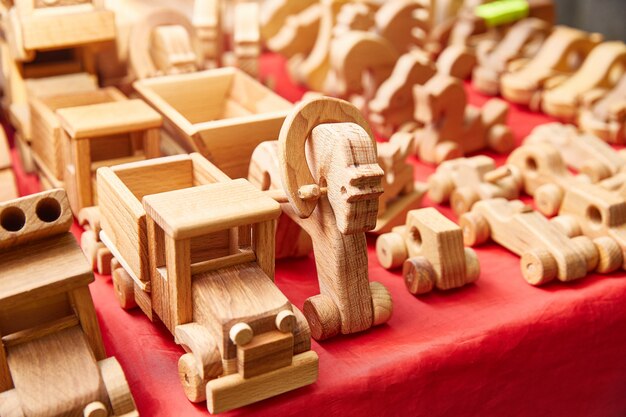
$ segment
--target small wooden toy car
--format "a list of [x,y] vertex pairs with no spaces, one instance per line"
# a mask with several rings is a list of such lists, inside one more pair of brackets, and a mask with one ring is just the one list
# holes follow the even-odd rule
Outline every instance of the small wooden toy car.
[[440,204],[449,202],[456,214],[460,215],[470,210],[475,202],[481,200],[500,197],[508,199],[514,199],[518,198],[521,185],[521,179],[516,177],[517,170],[512,170],[505,166],[497,168],[493,159],[483,155],[480,155],[468,158],[460,158],[446,161],[439,165],[435,173],[428,178],[428,197],[434,202]]
[[415,295],[427,293],[434,289],[445,290],[461,287],[478,279],[480,274],[480,265],[476,254],[472,249],[463,247],[463,232],[456,224],[446,218],[433,207],[410,211],[407,216],[406,225],[395,227],[392,232],[379,236],[376,243],[376,251],[379,262],[386,269],[396,268],[403,265],[403,275],[408,291]]
[[128,417],[139,416],[123,372],[117,360],[106,356],[93,303],[88,286],[94,279],[90,266],[84,257],[73,235],[69,232],[73,219],[65,191],[58,189],[0,203],[0,415],[4,417],[23,416],[56,417],[79,416]]
[[477,202],[471,211],[462,215],[459,222],[463,231],[465,244],[472,247],[485,242],[491,237],[495,242],[521,257],[521,272],[526,281],[532,285],[541,285],[555,279],[566,282],[585,277],[589,271],[593,271],[598,265],[598,249],[589,238],[582,236],[570,238],[541,214],[517,200],[492,199]]

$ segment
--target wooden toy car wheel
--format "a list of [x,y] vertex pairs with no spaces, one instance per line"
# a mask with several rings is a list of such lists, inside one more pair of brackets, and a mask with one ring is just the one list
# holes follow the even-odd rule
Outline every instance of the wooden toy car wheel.
[[515,138],[512,131],[507,125],[497,124],[490,129],[488,133],[487,143],[488,147],[501,154],[507,154],[515,148]]
[[447,175],[443,173],[435,173],[428,178],[428,195],[431,200],[436,203],[440,204],[449,201],[451,195],[454,189],[454,184],[451,178]]
[[571,239],[572,244],[574,244],[579,250],[579,251],[584,257],[586,261],[587,272],[591,272],[598,266],[599,258],[599,252],[594,244],[591,239],[586,236],[576,236]]
[[179,378],[185,394],[189,401],[196,403],[206,401],[206,383],[200,373],[200,368],[193,354],[191,353],[186,353],[179,358],[178,367]]
[[122,309],[127,310],[131,309],[137,306],[134,293],[134,282],[130,275],[122,268],[118,268],[112,272],[112,280],[116,297]]
[[590,159],[585,161],[581,167],[580,172],[588,176],[592,183],[595,183],[610,177],[612,173],[609,167],[605,164],[597,160]]
[[317,206],[317,199],[304,199],[299,196],[299,190],[305,186],[316,185],[316,182],[308,166],[305,153],[305,145],[314,128],[320,124],[335,123],[355,123],[365,130],[374,144],[375,142],[373,134],[368,124],[363,116],[355,106],[343,100],[325,97],[321,97],[307,101],[300,102],[285,120],[281,129],[279,137],[279,167],[284,190],[294,210],[300,218],[308,218]]
[[481,214],[473,212],[469,212],[462,215],[459,220],[459,224],[463,231],[464,244],[468,246],[474,246],[479,245],[489,240],[490,232],[489,226],[486,220]]
[[384,285],[378,282],[370,282],[370,289],[372,296],[372,301],[374,314],[372,325],[376,326],[387,322],[391,317],[393,310],[393,304],[391,295]]
[[411,294],[418,295],[427,293],[433,290],[436,278],[436,273],[431,263],[425,258],[425,257],[417,256],[406,260],[403,265],[403,275],[406,287]]
[[468,187],[461,187],[453,191],[450,200],[450,204],[454,211],[459,216],[470,211],[472,207],[476,202],[480,200],[480,195],[472,189]]
[[462,157],[463,153],[459,145],[453,142],[449,141],[445,141],[435,146],[435,163],[438,165],[445,161]]
[[558,214],[563,198],[563,192],[561,188],[554,184],[544,184],[536,189],[534,197],[538,210],[547,217],[551,217]]
[[594,239],[593,242],[598,252],[598,262],[596,270],[600,273],[610,273],[620,268],[623,264],[623,256],[622,251],[618,243],[613,238],[606,236]]
[[136,407],[127,381],[124,373],[118,361],[113,357],[98,362],[98,364],[104,385],[106,391],[113,411],[113,415],[118,416],[122,416],[136,411]]
[[582,233],[580,226],[578,222],[575,217],[567,215],[560,215],[551,219],[550,222],[554,225],[567,236],[571,238],[581,235]]
[[533,249],[522,254],[521,261],[521,267],[523,276],[529,284],[536,286],[544,284],[556,278],[558,273],[558,266],[554,258],[549,251],[542,249]]
[[306,300],[303,309],[303,313],[307,319],[311,332],[311,336],[316,340],[320,341],[338,335],[341,331],[341,316],[338,308],[330,297],[320,294]]
[[466,283],[469,283],[477,281],[480,275],[480,263],[478,257],[476,253],[473,249],[469,248],[464,248],[465,261],[466,265]]
[[401,234],[394,232],[386,233],[379,236],[376,242],[376,252],[379,262],[384,269],[392,269],[401,266],[408,257],[406,245],[403,237]]

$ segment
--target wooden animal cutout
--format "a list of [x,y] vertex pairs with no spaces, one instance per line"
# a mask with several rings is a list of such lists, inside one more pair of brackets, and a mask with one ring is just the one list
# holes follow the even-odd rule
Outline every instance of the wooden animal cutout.
[[267,42],[278,35],[291,18],[292,18],[317,3],[316,0],[268,0],[263,3],[260,10],[261,34],[263,39]]
[[619,41],[601,43],[591,51],[579,69],[568,79],[554,88],[550,89],[543,94],[542,105],[542,110],[549,115],[568,121],[575,121],[578,115],[579,107],[581,107],[584,95],[596,88],[605,88],[609,89],[617,84],[622,75],[626,74],[626,44]]
[[558,123],[550,123],[536,127],[524,141],[524,144],[548,143],[558,149],[566,165],[580,173],[587,175],[594,183],[612,176],[626,169],[626,159],[599,138],[589,134],[580,134],[575,126]]
[[0,203],[0,318],[1,337],[0,352],[0,416],[25,416],[62,417],[71,415],[132,417],[138,414],[122,369],[115,358],[106,358],[97,318],[88,286],[93,280],[93,274],[73,236],[69,231],[73,221],[65,191],[57,189]]
[[[318,341],[340,334],[356,333],[385,322],[391,317],[392,303],[388,291],[379,283],[369,282],[365,233],[376,226],[379,196],[384,192],[381,184],[384,173],[377,162],[376,144],[365,120],[355,107],[344,101],[327,98],[321,98],[299,103],[285,121],[279,137],[278,155],[280,176],[287,202],[282,205],[283,210],[312,237],[321,293],[305,301],[303,312],[311,328],[312,336]],[[276,175],[268,172],[270,178]],[[266,170],[273,166],[268,164]]]
[[528,18],[515,23],[498,44],[491,40],[485,40],[478,43],[476,53],[478,64],[473,72],[472,81],[475,88],[482,93],[497,96],[500,89],[500,78],[507,70],[509,63],[515,60],[532,58],[537,52],[551,31],[551,25],[542,20],[534,18]]
[[403,266],[403,275],[408,291],[415,295],[427,293],[436,288],[440,290],[447,290],[460,287],[476,281],[480,274],[480,264],[476,254],[472,249],[463,247],[463,234],[462,229],[433,208],[410,211],[407,216],[406,225],[394,228],[392,232],[381,235],[376,241],[376,251],[379,262],[384,268],[389,269]]
[[415,106],[413,90],[414,85],[422,85],[436,73],[436,69],[430,59],[424,54],[416,50],[403,55],[398,59],[390,76],[380,86],[368,104],[368,110],[370,122],[375,130],[388,138],[404,124],[414,120]]
[[192,24],[200,46],[200,61],[206,64],[213,65],[217,67],[221,66],[222,55],[223,51],[222,14],[222,0],[194,0],[194,6],[192,16]]
[[517,172],[505,166],[497,168],[493,159],[483,155],[468,158],[460,158],[447,161],[438,166],[436,172],[428,178],[428,197],[434,202],[440,204],[449,203],[457,215],[461,215],[471,210],[472,206],[478,201],[494,198],[504,198],[510,200],[518,198],[522,179],[516,176]]
[[459,223],[463,231],[465,245],[476,246],[490,239],[521,257],[521,271],[524,278],[530,285],[542,285],[555,279],[566,282],[582,278],[598,266],[598,250],[589,238],[582,236],[570,238],[542,215],[518,200],[510,201],[503,199],[493,199],[476,202],[471,211],[461,216]]
[[384,2],[381,7],[376,13],[375,18],[375,24],[377,32],[383,37],[388,40],[399,53],[405,53],[418,48],[422,48],[425,46],[431,25],[431,9],[426,3],[413,0],[396,0]]
[[541,98],[543,91],[557,86],[574,73],[582,64],[589,53],[602,39],[599,34],[591,34],[567,27],[557,26],[552,33],[546,40],[536,55],[524,65],[517,70],[502,76],[500,89],[504,98],[513,102],[530,106],[534,110],[539,110],[541,103]]
[[609,273],[623,267],[626,250],[626,203],[623,197],[616,193],[591,184],[581,184],[576,187],[571,187],[564,192],[564,198],[557,217],[551,221],[571,237],[582,234],[592,239],[598,253],[598,262],[597,271],[601,273]]
[[194,72],[202,68],[201,60],[200,45],[196,36],[194,27],[187,17],[174,9],[160,9],[146,16],[143,21],[138,23],[133,26],[130,36],[129,60],[130,66],[136,78],[141,79],[170,74]]
[[238,68],[255,78],[258,78],[259,66],[258,62],[261,51],[261,40],[259,16],[259,3],[255,1],[253,2],[236,2],[234,8],[233,49]]
[[480,110],[467,104],[467,98],[466,93],[461,82],[449,76],[437,74],[422,86],[418,85],[414,86],[415,104],[415,119],[424,126],[418,133],[420,139],[417,145],[417,153],[424,162],[439,164],[445,160],[453,159],[478,150],[488,147],[500,153],[508,153],[515,145],[514,136],[509,128],[505,125],[508,112],[508,105],[500,100],[492,99]]
[[[266,40],[267,47],[272,51],[280,54],[289,59],[298,56],[305,56],[312,52],[320,28],[322,13],[322,5],[319,3],[314,3],[297,14],[288,16],[279,32],[274,36]],[[301,4],[297,0],[292,3]],[[306,2],[301,3],[306,4]]]
[[17,198],[18,196],[18,192],[12,166],[10,151],[4,129],[0,130],[0,202]]
[[584,108],[581,113],[578,121],[580,128],[584,131],[594,134],[609,143],[622,145],[626,143],[626,75],[623,75],[620,80],[613,89],[608,92],[603,89],[596,89],[586,95],[583,101]]

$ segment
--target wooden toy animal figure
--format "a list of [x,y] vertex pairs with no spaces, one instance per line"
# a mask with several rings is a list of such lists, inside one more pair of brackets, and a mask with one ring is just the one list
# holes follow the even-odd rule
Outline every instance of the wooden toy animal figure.
[[480,274],[480,267],[478,258],[473,249],[463,247],[463,233],[460,227],[433,208],[426,208],[410,211],[407,216],[406,225],[395,227],[392,232],[381,235],[376,241],[376,252],[379,261],[384,268],[389,269],[403,265],[403,275],[408,291],[415,295],[424,294],[436,288],[440,290],[447,290],[460,287],[476,281]]
[[515,145],[515,141],[512,131],[505,125],[508,112],[508,105],[503,101],[496,99],[489,100],[481,110],[467,104],[467,97],[461,81],[447,75],[437,74],[422,86],[418,85],[414,86],[415,104],[415,120],[425,126],[416,132],[418,140],[416,152],[420,159],[429,163],[439,164],[446,160],[453,159],[478,150],[488,147],[500,153],[506,153],[512,150]]
[[93,303],[88,286],[94,279],[91,269],[70,231],[73,220],[67,197],[62,188],[0,203],[0,389],[0,417],[63,417],[74,416],[97,417],[138,417],[138,413],[123,371],[115,358],[106,356]]
[[581,113],[578,120],[580,128],[584,131],[594,134],[609,143],[622,145],[626,143],[626,75],[624,75],[613,89],[609,91],[601,88],[594,90],[586,95],[583,104],[584,108]]
[[368,104],[368,111],[370,123],[379,134],[389,137],[405,123],[413,121],[415,110],[413,89],[414,85],[421,85],[428,81],[436,72],[435,66],[427,55],[418,51],[413,51],[403,55],[398,59],[392,72],[388,79],[384,81],[376,91],[375,95]]
[[257,164],[255,174],[267,179],[266,184],[276,183],[280,177],[286,197],[281,198],[283,210],[312,237],[321,294],[309,298],[302,309],[315,339],[322,340],[341,334],[356,333],[387,321],[391,316],[392,302],[388,291],[381,284],[369,281],[365,232],[375,228],[378,209],[378,198],[384,192],[381,184],[384,173],[377,162],[376,145],[369,127],[357,109],[345,101],[327,98],[320,98],[299,103],[285,121],[280,133],[278,145],[267,142],[260,145],[252,159],[254,164],[260,157],[276,160]]

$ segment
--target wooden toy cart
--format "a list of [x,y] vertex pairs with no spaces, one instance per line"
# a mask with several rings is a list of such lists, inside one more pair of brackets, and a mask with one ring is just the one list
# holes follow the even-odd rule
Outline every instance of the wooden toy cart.
[[186,150],[199,152],[232,178],[246,178],[252,152],[260,142],[277,138],[281,126],[292,105],[240,70],[232,68],[222,68],[194,73],[152,78],[135,82],[134,87],[143,98],[163,115],[166,129]]
[[95,311],[88,285],[94,278],[89,266],[69,229],[72,223],[72,215],[64,190],[53,190],[0,204],[0,379],[0,417],[21,417],[110,416],[127,417],[138,416],[122,369],[114,358],[106,358]]
[[216,413],[239,407],[313,383],[317,378],[317,355],[310,350],[310,331],[303,316],[274,285],[274,233],[281,206],[243,179],[233,181],[198,154],[191,154],[99,169],[98,178],[102,214],[102,238],[123,267],[114,271],[114,282],[121,305],[127,308],[137,303],[150,318],[159,317],[187,352],[179,361],[179,374],[187,397],[194,402],[206,401],[209,411]]

